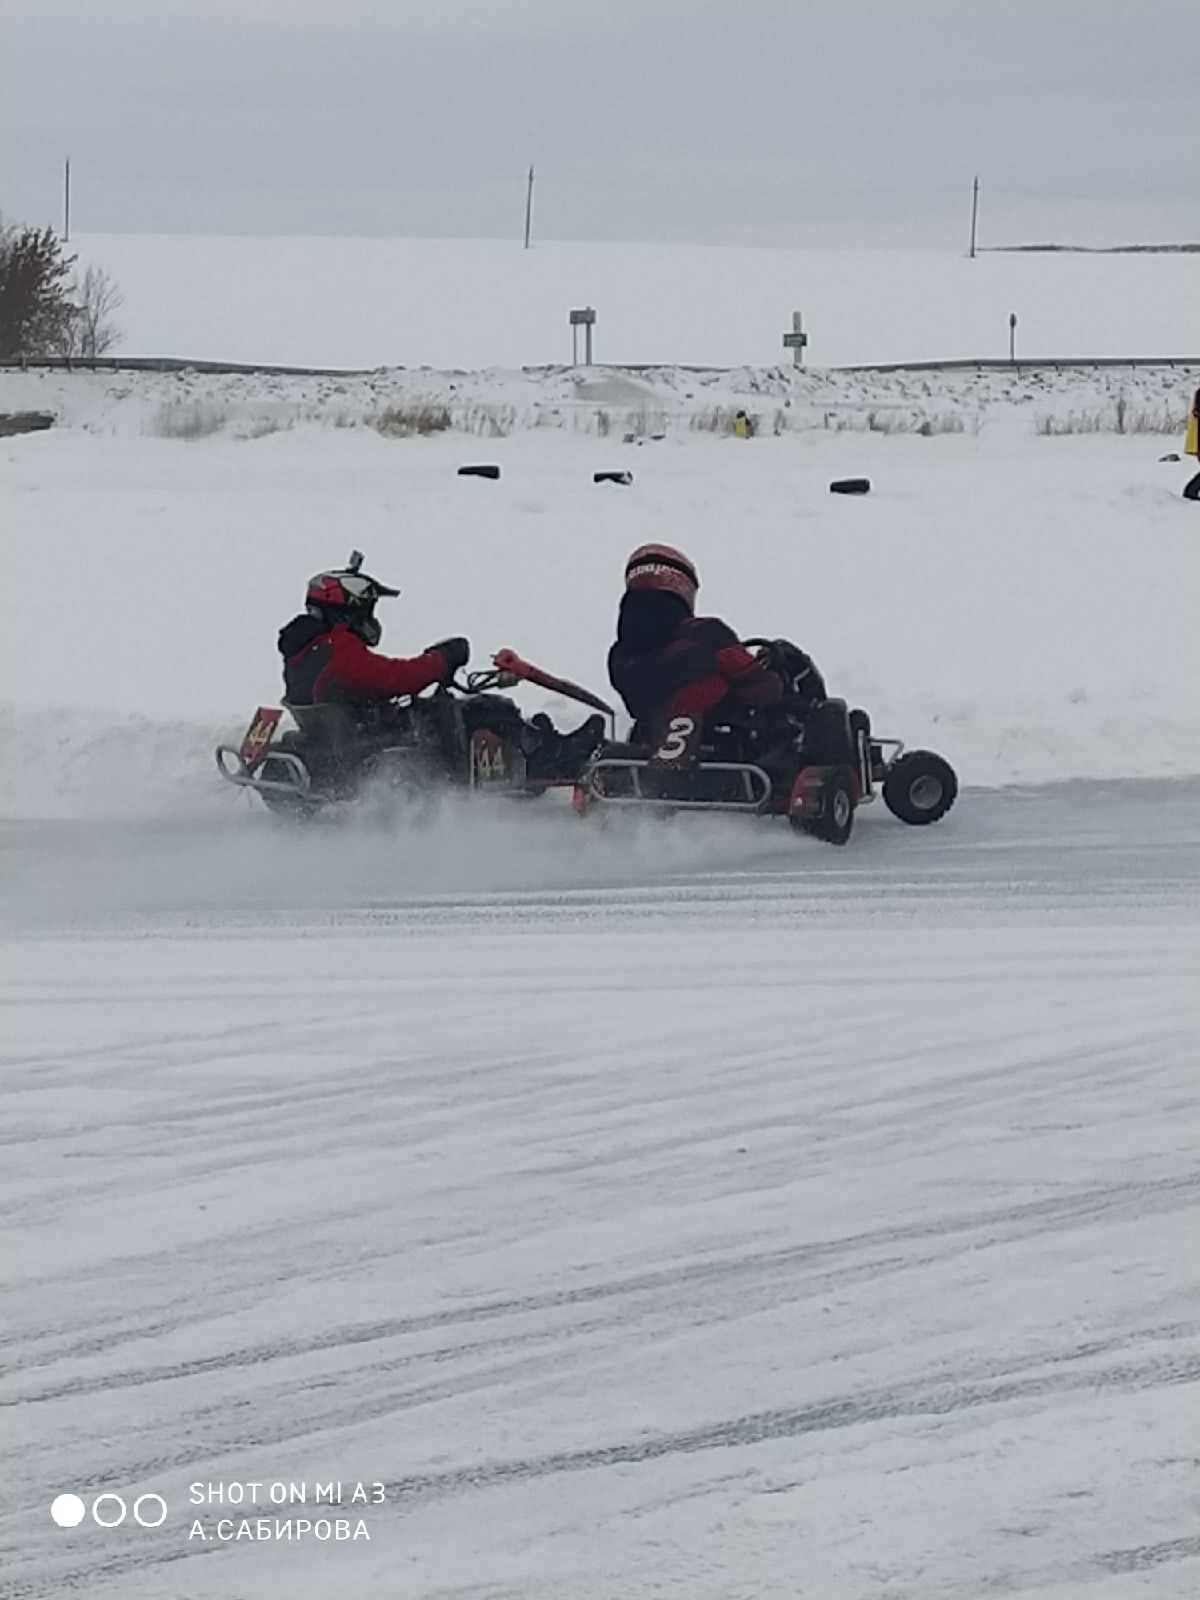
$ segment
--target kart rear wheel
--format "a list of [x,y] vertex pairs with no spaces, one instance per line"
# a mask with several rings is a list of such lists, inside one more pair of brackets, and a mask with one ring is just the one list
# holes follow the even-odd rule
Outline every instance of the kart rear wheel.
[[299,795],[291,795],[274,792],[260,792],[261,799],[271,815],[288,823],[300,825],[312,822],[316,817],[321,809],[318,804]]
[[790,816],[789,821],[801,831],[830,844],[842,846],[848,842],[853,828],[855,802],[850,780],[844,769],[832,769],[825,778],[820,791],[821,814],[817,817],[804,819],[797,815]]
[[946,814],[954,803],[958,789],[957,777],[949,763],[932,751],[918,750],[903,754],[889,767],[884,778],[882,793],[887,808],[902,821],[910,825],[921,826],[935,822]]
[[[271,816],[291,823],[301,824],[311,822],[321,809],[320,803],[310,797],[305,790],[297,786],[291,793],[286,788],[258,790],[259,795]],[[283,762],[276,762],[269,751],[257,772],[258,776],[284,784],[295,783],[295,775],[291,766]],[[303,745],[297,732],[290,729],[282,735],[278,743],[280,750],[296,757],[302,762],[311,779],[312,767],[311,760],[306,761]]]

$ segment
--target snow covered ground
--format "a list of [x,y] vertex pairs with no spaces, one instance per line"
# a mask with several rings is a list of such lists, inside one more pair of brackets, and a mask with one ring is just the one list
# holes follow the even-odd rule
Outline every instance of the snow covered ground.
[[[405,1600],[432,1597],[906,1600],[1008,1593],[1058,1600],[1193,1594],[1200,1568],[1193,1518],[1196,909],[1200,549],[1172,434],[1038,431],[1183,411],[1194,373],[921,378],[669,369],[660,373],[383,373],[349,381],[0,374],[0,410],[49,405],[54,430],[0,441],[6,576],[0,592],[6,1097],[4,1415],[12,1462],[0,1516],[4,1597]],[[385,646],[399,653],[466,630],[479,663],[503,644],[600,690],[626,553],[648,537],[681,543],[700,564],[703,602],[747,632],[794,635],[881,731],[943,751],[966,785],[951,816],[923,831],[868,808],[845,851],[737,820],[596,830],[548,802],[520,815],[450,805],[423,829],[390,833],[363,821],[291,835],[216,778],[210,750],[280,692],[274,632],[298,607],[307,575],[362,547],[369,568],[405,590],[385,611]],[[189,1504],[189,1484],[296,1482],[309,1485],[381,1483],[382,1503],[344,1506],[370,1541],[227,1542],[215,1525],[250,1508]],[[47,1508],[58,1493],[163,1495],[161,1528],[55,1527]],[[368,419],[422,397],[454,408],[454,432],[384,438]],[[742,403],[764,420],[762,437],[740,442],[705,415]],[[831,497],[829,479],[864,473],[866,498]],[[469,458],[500,463],[498,483],[455,476]],[[632,487],[592,484],[605,467],[632,469]]]
[[[867,812],[845,852],[737,822],[582,834],[570,816],[447,815],[418,837],[352,831],[298,839],[251,817],[180,826],[10,825],[3,855],[12,939],[7,953],[6,1440],[20,1471],[6,1494],[4,1595],[194,1597],[751,1597],[1185,1597],[1200,1579],[1193,1488],[1197,789],[1188,780],[969,791],[938,829],[914,830]],[[246,1507],[190,1503],[190,1485],[305,1482],[311,1503],[266,1513],[312,1519],[316,1483],[381,1483],[382,1504],[344,1508],[370,1541],[232,1541]],[[162,1495],[169,1511],[161,1528],[55,1528],[47,1506],[60,1492]]]
[[1028,356],[1195,356],[1200,353],[1200,310],[1195,293],[1194,255],[959,254],[912,250],[809,250],[542,242],[525,252],[516,240],[87,235],[71,239],[81,265],[106,269],[123,292],[121,353],[335,367],[394,365],[473,368],[565,361],[571,353],[568,309],[590,305],[597,310],[595,357],[611,363],[771,364],[784,356],[781,340],[798,308],[810,337],[808,359],[819,365],[1008,356],[1009,313],[1018,315],[1018,351]]
[[[881,731],[944,751],[970,784],[1196,771],[1200,686],[1196,627],[1200,569],[1194,510],[1177,495],[1188,466],[1157,460],[1179,438],[1152,434],[1039,437],[1030,423],[1034,399],[1013,398],[990,405],[979,430],[923,436],[820,428],[745,441],[683,428],[637,443],[534,427],[486,442],[456,434],[390,439],[369,428],[307,424],[257,438],[161,439],[120,420],[157,404],[128,379],[129,394],[100,411],[117,431],[82,424],[2,441],[7,577],[0,603],[4,732],[3,799],[9,816],[157,814],[165,807],[239,808],[248,798],[221,789],[209,764],[216,737],[240,733],[255,706],[279,695],[275,631],[299,607],[308,575],[363,548],[369,568],[405,591],[384,607],[385,647],[402,654],[460,630],[472,637],[477,663],[505,644],[600,691],[627,551],[650,537],[681,543],[700,564],[702,602],[746,632],[796,636],[841,694],[871,710]],[[865,499],[830,495],[830,479],[866,473],[874,487]],[[484,458],[501,464],[499,482],[457,477],[460,462]],[[630,468],[632,487],[593,484],[596,468]],[[8,396],[36,377],[8,375]],[[109,382],[78,373],[57,382]]]

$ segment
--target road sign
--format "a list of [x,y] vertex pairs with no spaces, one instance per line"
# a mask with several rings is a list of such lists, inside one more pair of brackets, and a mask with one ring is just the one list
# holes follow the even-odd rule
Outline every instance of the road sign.
[[808,342],[808,336],[802,330],[801,312],[793,312],[793,331],[783,335],[783,347],[792,350],[794,354],[794,361],[797,366],[801,365],[803,360],[803,350]]
[[584,329],[585,351],[585,364],[591,367],[593,360],[593,327],[596,322],[596,309],[589,307],[569,309],[569,323],[572,333],[572,365],[578,365],[578,335],[577,330],[581,325]]

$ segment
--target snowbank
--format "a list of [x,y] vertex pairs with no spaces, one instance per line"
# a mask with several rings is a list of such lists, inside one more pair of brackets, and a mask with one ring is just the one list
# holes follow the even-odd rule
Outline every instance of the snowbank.
[[529,429],[589,435],[599,440],[683,433],[732,435],[737,410],[746,410],[760,436],[815,432],[944,433],[1005,429],[1030,434],[1098,432],[1161,435],[1175,448],[1182,436],[1188,402],[1200,379],[1200,365],[1180,367],[864,373],[787,367],[717,369],[497,368],[475,371],[381,369],[370,373],[313,375],[258,373],[0,370],[0,411],[49,411],[58,425],[109,434],[135,434],[189,440],[220,434],[250,440],[312,422],[339,429],[373,426],[391,436],[451,430],[485,442]]

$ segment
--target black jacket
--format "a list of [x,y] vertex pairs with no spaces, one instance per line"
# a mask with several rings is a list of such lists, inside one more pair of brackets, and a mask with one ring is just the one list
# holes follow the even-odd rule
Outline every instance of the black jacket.
[[728,700],[763,707],[777,703],[783,694],[781,680],[747,651],[731,628],[718,618],[693,618],[684,601],[672,594],[654,590],[632,590],[625,595],[620,606],[616,641],[608,654],[609,677],[636,723],[646,724],[668,713],[688,713],[702,716]]

